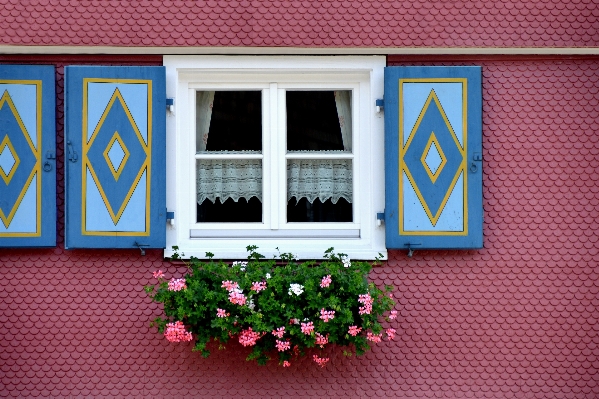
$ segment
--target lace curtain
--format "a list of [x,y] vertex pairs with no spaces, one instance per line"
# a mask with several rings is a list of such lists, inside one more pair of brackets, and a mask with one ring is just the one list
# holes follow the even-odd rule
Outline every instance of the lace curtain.
[[287,167],[287,199],[289,200],[294,197],[299,201],[301,198],[305,198],[312,204],[316,198],[323,202],[330,199],[333,204],[336,204],[341,197],[352,203],[352,194],[353,190],[352,177],[352,160],[340,159],[342,160],[288,160]]
[[236,202],[241,198],[249,199],[255,197],[262,201],[262,165],[261,160],[199,160],[196,162],[197,172],[197,198],[198,204],[201,204],[207,199],[214,203],[218,197],[222,203],[230,197]]
[[[287,199],[289,200],[294,197],[298,200],[305,197],[311,204],[316,198],[323,202],[329,199],[335,204],[341,197],[351,203],[353,189],[351,160],[289,160],[287,164]],[[197,200],[199,204],[207,199],[214,203],[218,197],[222,202],[231,197],[236,203],[241,198],[248,200],[253,196],[262,201],[262,168],[260,160],[202,160],[197,162]]]
[[[351,203],[353,190],[352,177],[352,160],[339,160],[305,159],[303,160],[288,160],[287,165],[287,194],[288,200],[294,197],[298,200],[305,198],[311,203],[317,198],[322,202],[329,199],[336,204],[341,197]],[[218,197],[222,203],[230,198],[237,202],[241,198],[249,199],[255,197],[262,201],[262,160],[230,160],[198,160],[196,164],[197,174],[197,200],[200,205],[206,198],[214,203]],[[201,91],[196,93],[196,151],[206,152],[215,91]],[[334,94],[344,150],[351,151],[352,143],[351,91],[335,91]]]

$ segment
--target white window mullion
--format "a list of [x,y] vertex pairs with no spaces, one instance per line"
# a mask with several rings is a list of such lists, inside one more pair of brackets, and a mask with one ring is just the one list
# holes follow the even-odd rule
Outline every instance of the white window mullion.
[[262,207],[263,223],[265,228],[270,228],[271,219],[271,214],[269,210],[272,206],[270,194],[272,185],[268,172],[272,167],[271,154],[271,134],[270,117],[271,113],[270,106],[270,90],[265,88],[262,92],[262,156],[262,188],[263,192],[262,197]]
[[286,89],[278,89],[278,99],[277,108],[278,116],[277,135],[279,138],[279,142],[277,150],[277,154],[279,177],[277,183],[277,187],[279,187],[279,196],[277,205],[278,219],[281,226],[287,223],[287,161],[286,157],[287,149],[287,120],[286,97]]
[[263,173],[265,177],[268,173],[268,179],[264,178],[264,181],[269,180],[269,190],[264,192],[264,197],[268,196],[270,203],[265,209],[270,218],[270,230],[279,230],[279,216],[278,212],[279,196],[278,184],[279,180],[279,158],[278,154],[279,150],[278,117],[278,85],[272,82],[269,87],[269,118],[267,122],[269,129],[268,137],[270,141],[268,147],[269,154],[265,157],[269,160],[269,165],[265,165]]

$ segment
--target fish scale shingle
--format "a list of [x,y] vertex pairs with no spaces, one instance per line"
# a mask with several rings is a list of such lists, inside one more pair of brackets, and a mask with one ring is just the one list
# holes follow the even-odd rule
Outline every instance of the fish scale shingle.
[[405,251],[389,251],[389,261],[373,270],[372,277],[378,284],[394,284],[399,315],[395,342],[376,347],[363,358],[347,358],[337,351],[328,351],[332,359],[325,369],[318,368],[308,359],[296,361],[289,370],[273,364],[262,368],[243,361],[249,350],[231,342],[225,351],[214,350],[210,358],[204,360],[188,343],[170,344],[148,325],[160,313],[159,306],[150,302],[141,287],[151,282],[151,272],[161,268],[170,276],[181,276],[186,269],[163,262],[161,251],[151,250],[142,258],[137,250],[89,250],[66,251],[62,248],[64,220],[63,64],[57,64],[57,163],[59,248],[0,250],[0,396],[10,398],[37,397],[275,397],[292,396],[433,398],[437,397],[589,399],[599,397],[599,158],[599,65],[596,60],[492,60],[475,61],[483,69],[484,249],[467,251],[416,251],[413,258],[407,258]]
[[10,45],[95,46],[225,46],[277,47],[281,46],[304,47],[402,47],[594,47],[599,45],[599,8],[596,0],[562,1],[564,0],[492,1],[333,1],[234,1],[230,2],[194,1],[132,1],[127,3],[102,0],[94,1],[69,0],[60,2],[8,0],[0,0],[0,24],[3,28],[2,44]]

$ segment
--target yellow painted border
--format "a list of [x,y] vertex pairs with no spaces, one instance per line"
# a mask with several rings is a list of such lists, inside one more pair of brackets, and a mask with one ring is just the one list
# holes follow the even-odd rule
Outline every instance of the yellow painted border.
[[[152,133],[152,80],[130,79],[83,78],[82,139],[82,214],[81,227],[82,235],[89,236],[150,236],[150,230],[151,157]],[[118,98],[121,103],[139,140],[146,155],[146,160],[142,165],[120,208],[116,214],[110,205],[88,158],[88,152],[104,121],[114,102]],[[89,169],[93,179],[101,195],[113,222],[116,226],[144,172],[147,171],[146,180],[146,230],[137,232],[101,231],[86,230],[86,209],[87,169]],[[148,107],[147,118],[148,118],[147,145],[143,138],[118,88],[117,87],[93,133],[88,142],[87,135],[88,83],[135,84],[146,84],[148,91],[147,103]]]
[[[424,166],[427,173],[432,182],[435,183],[437,179],[441,173],[444,167],[447,162],[447,158],[446,158],[442,149],[433,131],[429,137],[427,144],[425,145],[425,149],[421,157],[421,162]],[[431,147],[435,143],[435,147],[442,161],[434,173],[430,169],[429,165],[425,162]]]
[[[398,103],[399,111],[398,128],[399,132],[398,185],[398,227],[400,235],[445,236],[468,236],[468,188],[466,164],[467,144],[467,90],[467,78],[407,78],[399,80],[399,99]],[[416,185],[412,176],[403,161],[406,149],[410,144],[427,108],[432,100],[436,101],[446,123],[450,128],[455,141],[463,156],[462,164],[458,169],[436,215],[432,215]],[[462,111],[463,124],[462,135],[463,147],[459,142],[436,95],[433,90],[427,99],[405,145],[403,145],[404,128],[403,127],[404,109],[403,83],[462,83]],[[464,176],[464,199],[463,204],[464,226],[463,231],[420,231],[404,230],[403,226],[404,220],[403,195],[403,176],[405,172],[431,222],[435,225],[461,174]]]
[[[14,163],[10,170],[8,174],[5,173],[4,169],[0,167],[0,176],[4,181],[7,186],[12,179],[20,163],[20,159],[13,146],[7,133],[4,138],[0,144],[0,154],[2,154],[6,146],[9,150],[14,159]],[[0,109],[3,103],[0,100]]]
[[[42,164],[41,160],[42,132],[42,80],[0,80],[0,84],[7,84],[36,85],[36,101],[37,105],[36,126],[37,131],[36,138],[38,148],[36,149],[29,134],[24,134],[36,159],[36,163],[9,215],[7,217],[0,209],[0,218],[7,229],[16,213],[17,209],[30,186],[34,176],[37,174],[38,177],[36,181],[37,185],[36,212],[36,231],[32,233],[30,232],[4,232],[0,233],[0,237],[40,237],[42,233],[42,219],[41,215],[42,203],[42,183],[41,168]],[[17,121],[23,132],[27,132],[16,108],[8,95],[8,103],[12,111],[16,117]],[[7,89],[4,94],[8,94]],[[4,96],[0,101],[4,101]]]
[[[104,157],[111,168],[110,169],[116,182],[119,178],[130,155],[130,154],[125,144],[117,131],[116,130],[103,153]],[[124,152],[124,156],[119,165],[118,169],[114,167],[108,155],[113,146],[115,141],[118,141],[119,145]]]

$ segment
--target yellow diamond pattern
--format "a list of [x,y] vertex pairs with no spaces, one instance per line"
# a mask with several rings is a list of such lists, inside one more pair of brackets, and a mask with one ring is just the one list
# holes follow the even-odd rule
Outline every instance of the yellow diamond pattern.
[[[447,159],[444,154],[433,131],[431,134],[426,145],[421,158],[425,170],[431,179],[434,184],[441,173],[444,167],[447,162]],[[441,158],[441,162],[434,172],[426,161],[427,156],[431,150],[436,150]],[[434,149],[432,148],[434,145]]]
[[[116,181],[118,180],[130,155],[130,153],[124,143],[117,130],[112,137],[103,153],[105,159]],[[115,144],[118,145],[123,152],[124,153],[123,157],[118,165],[114,165],[109,155],[111,150]]]
[[17,169],[20,162],[20,160],[7,134],[5,136],[0,145],[0,156],[4,155],[4,151],[9,151],[13,158],[14,162],[10,169],[6,172],[0,164],[0,176],[4,181],[6,185],[8,185]]

